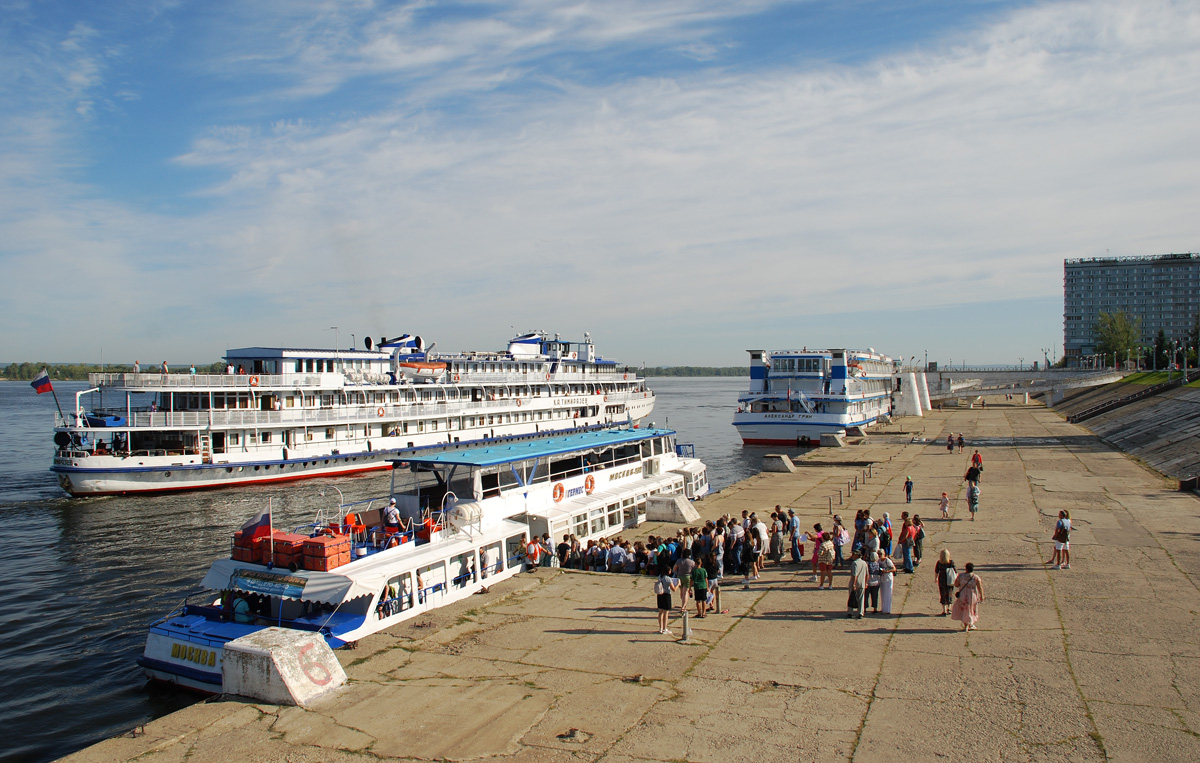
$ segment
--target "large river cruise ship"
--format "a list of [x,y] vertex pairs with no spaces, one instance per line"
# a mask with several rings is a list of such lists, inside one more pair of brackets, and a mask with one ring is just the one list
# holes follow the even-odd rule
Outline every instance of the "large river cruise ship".
[[200,374],[156,369],[150,373],[89,374],[90,388],[77,394],[73,411],[56,416],[54,471],[66,492],[81,495],[174,491],[345,474],[387,468],[391,458],[430,449],[453,449],[489,441],[636,423],[651,412],[655,398],[637,372],[598,355],[589,335],[576,342],[535,331],[512,339],[504,351],[440,354],[415,335],[365,342],[366,349],[247,348],[227,351],[225,374]]
[[896,365],[892,359],[873,350],[851,350],[843,349],[806,350],[750,351],[750,390],[740,397],[733,422],[745,445],[787,445],[804,447],[820,445],[822,434],[846,435],[847,430],[866,428],[892,413],[892,380]]

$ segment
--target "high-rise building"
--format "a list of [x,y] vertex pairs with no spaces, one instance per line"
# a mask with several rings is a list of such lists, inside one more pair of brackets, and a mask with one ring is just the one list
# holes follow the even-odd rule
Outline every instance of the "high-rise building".
[[1127,312],[1133,319],[1141,321],[1141,343],[1151,344],[1161,328],[1170,340],[1185,340],[1193,328],[1200,309],[1200,254],[1185,253],[1148,256],[1108,257],[1064,260],[1064,354],[1069,365],[1076,365],[1097,351],[1095,329],[1101,313]]

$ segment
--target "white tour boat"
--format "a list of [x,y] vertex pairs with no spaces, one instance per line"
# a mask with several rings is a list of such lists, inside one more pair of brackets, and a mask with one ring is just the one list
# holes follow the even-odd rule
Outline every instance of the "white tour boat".
[[635,371],[597,355],[589,335],[578,343],[536,332],[513,338],[505,351],[440,354],[414,336],[366,343],[366,349],[247,348],[228,351],[226,374],[148,373],[89,374],[90,389],[77,394],[74,412],[56,416],[55,451],[52,468],[64,489],[74,495],[172,491],[335,475],[387,468],[390,458],[428,448],[443,448],[498,439],[635,423],[651,412],[655,397]]
[[750,390],[739,399],[733,423],[745,445],[821,445],[821,434],[846,434],[848,430],[864,429],[892,412],[893,375],[896,367],[892,359],[871,349],[865,351],[841,349],[806,350],[750,351]]
[[699,497],[708,491],[706,468],[687,445],[676,445],[672,430],[613,428],[417,455],[394,463],[391,493],[403,522],[399,532],[382,527],[387,498],[344,506],[290,533],[271,532],[253,540],[245,530],[234,535],[231,558],[215,561],[201,583],[205,590],[150,627],[145,650],[138,662],[150,677],[204,692],[221,693],[223,644],[271,625],[320,632],[333,649],[459,599],[520,571],[524,566],[523,543],[530,534],[550,533],[555,540],[571,532],[582,541],[615,534],[643,522],[653,495]]

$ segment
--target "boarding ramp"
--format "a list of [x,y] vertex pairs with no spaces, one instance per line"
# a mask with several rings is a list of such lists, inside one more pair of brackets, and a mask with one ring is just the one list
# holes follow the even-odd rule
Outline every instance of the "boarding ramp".
[[1123,371],[1080,371],[1068,369],[1037,372],[1021,371],[985,371],[975,369],[959,374],[939,373],[939,379],[929,385],[930,398],[934,403],[966,400],[974,402],[986,396],[1007,395],[1043,396],[1050,405],[1057,403],[1071,390],[1104,385],[1120,381],[1127,373]]

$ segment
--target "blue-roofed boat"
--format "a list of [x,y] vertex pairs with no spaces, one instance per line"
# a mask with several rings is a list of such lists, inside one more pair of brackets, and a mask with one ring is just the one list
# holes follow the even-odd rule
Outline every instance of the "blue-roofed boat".
[[[582,542],[619,533],[645,522],[648,504],[657,496],[701,497],[708,492],[707,470],[690,445],[675,443],[675,432],[665,429],[612,428],[418,454],[394,460],[389,496],[343,505],[319,514],[312,523],[249,541],[241,532],[234,537],[230,558],[216,561],[205,576],[200,591],[151,628],[139,663],[151,678],[210,693],[220,693],[223,644],[266,627],[277,626],[320,632],[334,649],[469,595],[521,571],[526,561],[522,550],[527,537],[574,535]],[[385,508],[394,498],[402,525],[397,531],[384,526]],[[318,549],[297,556],[296,547]]]
[[892,358],[874,351],[838,349],[805,350],[750,350],[750,389],[739,398],[733,422],[745,445],[794,446],[801,447],[822,445],[822,435],[845,435],[849,432],[861,431],[890,416],[892,411],[893,375],[897,366]]
[[364,341],[365,349],[246,348],[227,351],[224,374],[170,372],[164,366],[151,372],[89,374],[90,388],[77,394],[74,409],[56,417],[55,452],[51,469],[71,495],[162,492],[334,476],[388,468],[389,460],[403,454],[512,438],[636,423],[652,412],[654,396],[636,370],[599,355],[589,335],[577,342],[535,331],[512,338],[504,351],[441,353],[417,335]]

